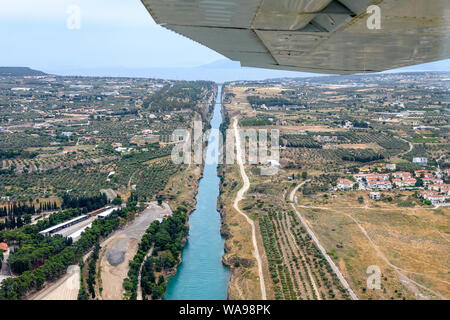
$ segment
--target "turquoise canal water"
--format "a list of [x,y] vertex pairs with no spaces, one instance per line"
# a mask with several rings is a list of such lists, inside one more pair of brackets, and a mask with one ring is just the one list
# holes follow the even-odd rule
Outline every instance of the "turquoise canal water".
[[[221,220],[219,212],[216,210],[220,179],[217,175],[218,140],[216,134],[212,133],[208,141],[207,158],[204,168],[203,177],[200,181],[199,186],[196,209],[191,214],[189,218],[189,233],[188,240],[182,254],[182,262],[178,268],[177,274],[169,279],[164,300],[182,300],[186,299],[199,300],[225,300],[227,296],[227,290],[229,278],[229,269],[222,264],[221,259],[224,252],[224,240],[220,233]],[[217,99],[211,124],[211,129],[218,129],[222,122],[221,109],[221,87],[219,87]]]

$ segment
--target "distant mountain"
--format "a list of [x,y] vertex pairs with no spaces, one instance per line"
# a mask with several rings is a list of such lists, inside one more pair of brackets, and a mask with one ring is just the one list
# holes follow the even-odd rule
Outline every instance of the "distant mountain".
[[450,61],[448,58],[447,60],[443,60],[417,65],[400,68],[387,71],[384,72],[386,73],[390,73],[409,72],[415,72],[436,71],[446,71],[444,72],[450,71]]
[[[43,68],[47,73],[54,74],[72,76],[88,76],[111,77],[132,77],[155,78],[175,80],[209,80],[219,82],[223,82],[239,80],[258,80],[288,78],[321,77],[328,75],[300,72],[241,67],[239,62],[223,59],[214,62],[194,67],[166,67],[140,68],[114,67],[80,68],[81,67],[55,68]],[[419,65],[406,67],[383,72],[384,73],[419,72],[426,71],[450,71],[450,60],[445,60]]]
[[209,80],[217,82],[223,82],[239,80],[262,80],[272,78],[313,76],[313,74],[307,73],[277,70],[273,70],[254,68],[240,67],[240,63],[228,60],[220,60],[207,64],[194,67],[186,67],[182,68],[178,67],[144,68],[107,67],[93,68],[46,68],[45,70],[51,74],[66,75],[93,76],[107,76],[157,78],[175,80]]
[[214,62],[198,66],[198,68],[215,69],[237,69],[241,68],[240,64],[241,63],[237,61],[233,61],[225,59],[221,59],[221,60],[214,61]]
[[43,76],[47,74],[41,71],[35,70],[34,70],[28,67],[0,67],[0,76]]

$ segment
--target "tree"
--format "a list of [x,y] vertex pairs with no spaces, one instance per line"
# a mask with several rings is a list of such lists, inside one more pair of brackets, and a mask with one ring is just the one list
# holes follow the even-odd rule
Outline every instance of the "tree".
[[152,294],[152,298],[153,300],[157,300],[161,298],[163,298],[162,297],[164,293],[165,289],[163,285],[156,285],[153,287]]
[[364,204],[364,200],[363,196],[359,196],[358,201],[358,202],[362,204],[363,202]]
[[122,200],[119,196],[117,197],[114,199],[113,198],[112,204],[115,205],[120,205],[122,204]]
[[31,223],[31,214],[24,214],[23,217],[23,222],[24,224],[28,224]]
[[162,205],[163,197],[162,195],[157,195],[156,197],[158,205],[161,206]]
[[305,181],[307,178],[307,173],[308,172],[304,171],[302,173],[302,177]]
[[424,184],[422,179],[421,178],[417,178],[415,185],[417,187],[423,187]]
[[172,255],[171,251],[163,251],[161,254],[160,259],[160,263],[163,268],[171,268],[175,266],[177,262],[173,255]]

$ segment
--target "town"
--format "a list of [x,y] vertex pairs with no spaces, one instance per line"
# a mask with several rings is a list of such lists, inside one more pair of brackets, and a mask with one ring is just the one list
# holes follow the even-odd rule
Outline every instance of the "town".
[[[375,172],[355,174],[348,179],[339,179],[336,186],[336,190],[371,190],[376,191],[396,189],[405,190],[416,190],[420,191],[419,195],[430,205],[447,204],[450,198],[450,184],[444,184],[443,178],[449,179],[450,173],[450,168],[443,171],[436,171],[432,172],[427,170],[416,170],[412,172],[399,171],[388,173],[381,173]],[[370,192],[370,198],[376,200],[381,200],[380,192]]]

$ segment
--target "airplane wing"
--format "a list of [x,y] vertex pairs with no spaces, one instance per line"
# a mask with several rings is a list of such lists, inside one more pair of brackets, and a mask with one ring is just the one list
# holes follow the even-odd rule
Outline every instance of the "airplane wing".
[[155,21],[161,25],[208,47],[235,61],[240,61],[243,66],[334,74],[346,74],[374,72],[450,58],[450,0],[444,0],[190,0],[141,0]]

